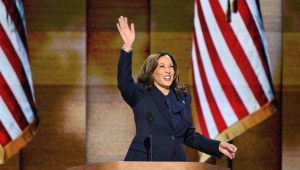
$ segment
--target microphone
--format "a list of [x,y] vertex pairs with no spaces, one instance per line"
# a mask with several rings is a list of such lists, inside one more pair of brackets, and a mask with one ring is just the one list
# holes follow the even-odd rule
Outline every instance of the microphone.
[[150,130],[149,139],[150,137],[150,159],[152,162],[152,141],[151,128],[151,124],[154,119],[153,116],[152,112],[148,112],[147,115],[147,121],[149,122]]
[[154,120],[152,112],[148,112],[147,115],[147,119],[150,125],[152,124],[150,123]]

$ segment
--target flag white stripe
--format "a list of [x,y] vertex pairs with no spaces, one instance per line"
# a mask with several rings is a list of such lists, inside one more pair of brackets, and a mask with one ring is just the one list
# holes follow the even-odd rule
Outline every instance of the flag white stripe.
[[29,124],[32,123],[35,117],[34,116],[31,106],[30,106],[23,88],[22,87],[17,76],[14,71],[6,57],[1,47],[0,48],[0,71],[15,97],[20,107],[23,112],[26,119]]
[[199,22],[198,17],[197,17],[194,22],[195,27],[197,31],[195,31],[196,33],[196,37],[198,42],[198,46],[201,47],[200,52],[202,57],[201,57],[205,71],[207,73],[207,79],[214,98],[216,100],[217,106],[221,106],[223,108],[219,108],[220,111],[225,122],[227,126],[227,127],[238,121],[238,119],[233,110],[221,86],[212,64],[207,48],[206,44],[204,40],[203,32]]
[[3,125],[11,138],[12,138],[12,140],[16,139],[22,132],[17,123],[10,112],[5,103],[2,97],[0,95],[0,111],[1,113],[0,120]]
[[[214,137],[218,135],[218,133],[219,133],[215,122],[210,109],[208,105],[208,103],[202,83],[197,60],[195,48],[196,48],[194,42],[192,45],[192,55],[194,74],[194,78],[197,92],[202,111],[204,120],[206,125],[209,137]],[[194,7],[195,16],[198,16],[196,1]],[[199,29],[198,28],[195,24],[195,30]],[[200,17],[194,17],[194,21],[195,20]]]
[[22,64],[25,71],[26,76],[29,82],[29,83],[34,102],[35,101],[33,87],[31,72],[31,71],[28,59],[27,53],[16,28],[13,21],[10,16],[11,15],[8,15],[6,8],[2,1],[0,1],[0,22],[2,25],[10,41]]
[[[252,38],[249,33],[245,24],[239,13],[232,15],[231,23],[230,24],[242,47],[257,77],[259,82],[261,85],[268,100],[269,101],[271,101],[274,97],[273,92],[268,79],[265,71],[261,61],[259,55]],[[222,7],[225,12],[226,9],[226,5],[223,1]]]
[[262,20],[260,14],[259,15],[259,10],[256,3],[252,1],[246,1],[246,3],[247,3],[253,18],[254,18],[257,29],[258,28],[260,36],[261,37],[264,48],[266,51],[266,55],[268,60],[268,63],[270,63],[269,58],[269,53],[267,51],[268,50],[266,36],[265,38],[265,33]]
[[199,72],[199,70],[197,62],[194,44],[193,45],[193,56],[192,54],[193,61],[193,65],[195,77],[194,77],[199,100],[201,106],[204,119],[207,129],[210,138],[211,137],[215,137],[219,133],[215,122],[210,109],[208,103],[202,83]]
[[23,0],[15,0],[15,2],[21,17],[23,26],[25,31],[25,35],[27,33],[26,28],[25,16],[24,11],[24,7],[22,1]]
[[251,113],[256,110],[260,107],[255,97],[237,64],[230,51],[225,40],[217,23],[213,13],[210,5],[208,1],[200,1],[202,5],[203,10],[205,18],[209,21],[209,24],[207,24],[209,31],[210,34],[212,38],[214,45],[215,46],[223,66],[233,85],[241,99],[246,108],[249,113]]

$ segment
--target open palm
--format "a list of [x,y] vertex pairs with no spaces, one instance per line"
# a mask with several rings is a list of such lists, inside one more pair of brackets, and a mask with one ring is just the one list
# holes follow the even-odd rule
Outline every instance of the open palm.
[[134,25],[132,22],[129,28],[127,17],[120,16],[119,20],[118,18],[119,23],[117,23],[117,27],[120,34],[123,40],[124,44],[124,46],[123,46],[126,50],[130,50],[131,49],[133,44],[135,40],[135,32]]

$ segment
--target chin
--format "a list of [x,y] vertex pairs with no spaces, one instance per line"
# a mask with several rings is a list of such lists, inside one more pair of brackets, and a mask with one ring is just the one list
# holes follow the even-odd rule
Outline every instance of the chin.
[[171,84],[166,84],[163,86],[167,89],[169,89],[171,86]]

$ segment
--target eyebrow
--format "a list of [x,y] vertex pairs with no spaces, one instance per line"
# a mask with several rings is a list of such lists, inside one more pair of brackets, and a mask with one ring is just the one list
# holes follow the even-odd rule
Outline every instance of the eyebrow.
[[[158,65],[165,65],[165,63],[158,63]],[[175,65],[172,63],[168,64],[171,65]]]

